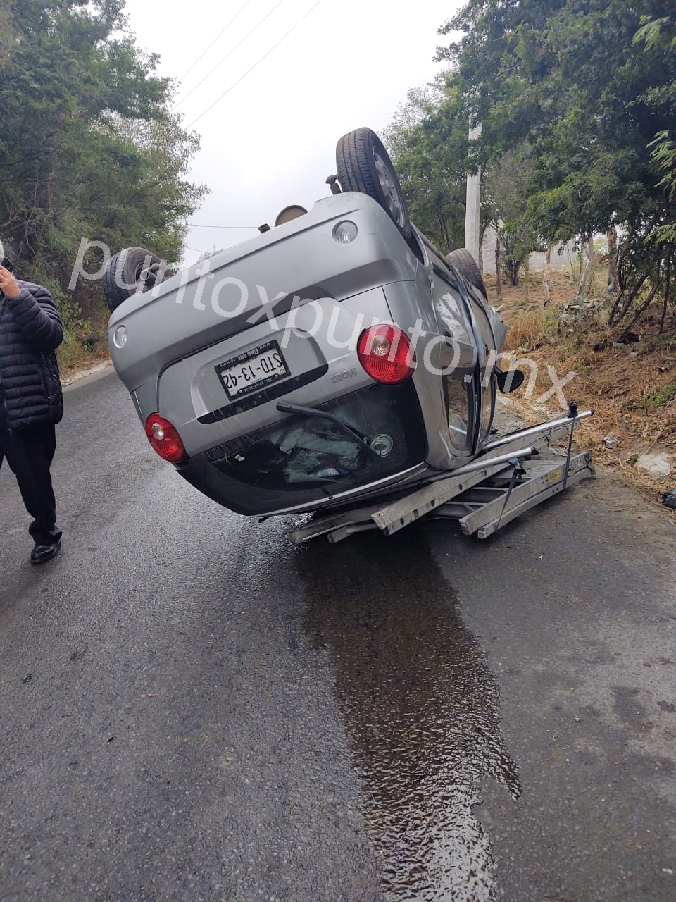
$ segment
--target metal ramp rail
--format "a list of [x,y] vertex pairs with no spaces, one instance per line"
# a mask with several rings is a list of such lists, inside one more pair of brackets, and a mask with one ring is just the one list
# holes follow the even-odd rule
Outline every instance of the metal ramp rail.
[[[570,416],[506,435],[487,446],[480,456],[464,467],[432,478],[423,486],[369,504],[318,516],[307,524],[292,531],[289,537],[296,545],[324,534],[332,544],[360,532],[379,529],[387,536],[424,517],[455,520],[465,534],[486,538],[518,516],[568,487],[594,475],[591,452],[571,455],[573,433],[580,421],[591,415],[591,411],[579,413],[572,407]],[[568,437],[567,453],[556,453],[551,447],[552,443]]]

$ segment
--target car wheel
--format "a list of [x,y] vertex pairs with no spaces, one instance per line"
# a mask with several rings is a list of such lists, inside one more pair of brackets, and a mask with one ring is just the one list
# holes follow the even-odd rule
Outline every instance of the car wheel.
[[476,288],[487,298],[487,293],[481,272],[470,252],[465,248],[460,248],[451,252],[446,256],[446,260],[462,275],[469,284]]
[[139,247],[128,247],[114,255],[107,264],[103,277],[103,284],[106,303],[112,313],[123,301],[140,291],[147,291],[161,282],[165,274],[162,267],[162,262],[160,258],[146,249]]
[[367,128],[360,128],[345,135],[337,142],[336,156],[338,179],[343,190],[364,193],[376,200],[387,212],[395,223],[405,239],[411,239],[412,229],[408,216],[405,199],[397,176],[387,151],[375,132]]

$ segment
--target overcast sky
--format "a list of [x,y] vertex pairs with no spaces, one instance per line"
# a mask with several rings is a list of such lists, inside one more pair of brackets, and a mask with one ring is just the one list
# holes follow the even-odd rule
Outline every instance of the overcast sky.
[[[455,0],[420,0],[398,9],[387,0],[236,0],[126,0],[129,23],[140,47],[161,54],[159,74],[181,80],[177,108],[183,115],[183,123],[201,135],[201,151],[192,163],[191,181],[207,184],[212,191],[192,220],[198,225],[256,227],[266,221],[272,225],[279,210],[294,202],[309,208],[314,201],[330,192],[324,178],[335,171],[335,145],[340,136],[364,125],[378,132],[388,125],[408,89],[425,84],[442,69],[432,61],[437,46],[445,41],[436,31],[462,5]],[[186,237],[185,263],[193,263],[203,251],[229,246],[256,235],[256,231],[192,227]]]

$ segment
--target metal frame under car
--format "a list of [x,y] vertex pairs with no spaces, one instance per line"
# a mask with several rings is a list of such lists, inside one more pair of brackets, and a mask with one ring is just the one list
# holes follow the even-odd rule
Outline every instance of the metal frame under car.
[[[455,522],[465,535],[485,539],[522,514],[584,479],[595,476],[591,452],[572,453],[574,431],[581,421],[592,415],[592,410],[578,413],[575,403],[570,403],[568,416],[507,434],[488,445],[476,459],[461,468],[385,500],[316,516],[290,533],[290,540],[297,545],[323,535],[333,544],[357,533],[377,530],[387,537],[421,519],[441,519]],[[567,448],[563,451],[554,447],[562,439],[567,439]]]

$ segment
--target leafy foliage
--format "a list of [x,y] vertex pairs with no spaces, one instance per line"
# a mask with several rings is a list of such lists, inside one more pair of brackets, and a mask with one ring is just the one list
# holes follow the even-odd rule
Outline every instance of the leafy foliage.
[[464,219],[468,146],[468,131],[461,98],[453,79],[449,78],[420,90],[410,90],[407,103],[401,106],[384,137],[408,203],[411,219],[442,251],[447,252],[464,244]]
[[[197,136],[186,133],[170,110],[172,83],[155,75],[157,56],[142,54],[125,28],[124,0],[9,0],[4,0],[0,13],[0,213],[0,231],[20,276],[42,282],[62,300],[82,237],[102,241],[114,252],[127,245],[143,245],[173,263],[180,255],[186,219],[200,202],[205,189],[189,183],[185,177],[190,159],[198,148]],[[73,297],[89,320],[100,312],[100,285],[80,279]]]
[[512,151],[508,151],[486,168],[482,190],[482,203],[485,216],[496,230],[496,237],[501,246],[501,263],[513,286],[518,285],[520,272],[529,254],[534,251],[545,249],[530,220],[526,215],[526,190],[533,171],[533,162],[530,148],[525,144]]
[[676,21],[659,0],[472,0],[439,30],[442,35],[460,31],[461,37],[438,51],[438,58],[452,65],[454,84],[461,97],[466,123],[482,122],[480,161],[488,173],[505,158],[528,148],[533,167],[521,186],[524,209],[506,220],[506,237],[522,233],[549,243],[583,238],[616,226],[623,237],[625,288],[617,311],[632,318],[658,295],[666,306],[674,291],[676,231],[674,209],[676,198],[676,146],[673,131],[676,115]]
[[658,132],[674,124],[673,80],[676,74],[673,53],[657,39],[645,40],[643,53],[637,48],[636,33],[647,28],[652,11],[660,5],[649,0],[599,0],[583,3],[577,0],[482,3],[472,0],[451,24],[465,32],[463,39],[440,53],[442,57],[456,60],[473,114],[482,119],[487,154],[495,155],[527,139],[532,147],[536,163],[531,191],[531,207],[547,239],[568,239],[604,230],[614,222],[628,222],[641,215],[646,203],[663,204],[664,190],[655,187],[655,169],[646,147]]

